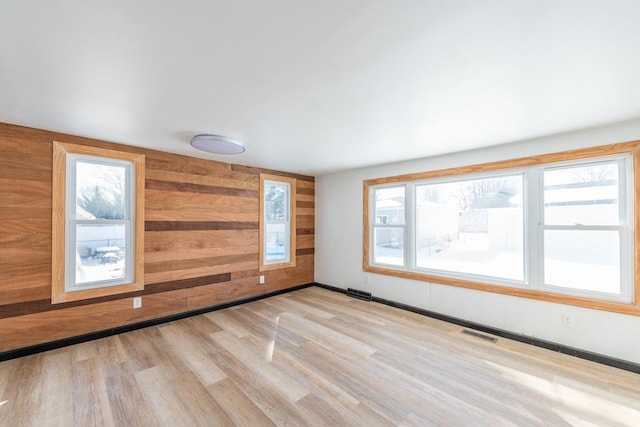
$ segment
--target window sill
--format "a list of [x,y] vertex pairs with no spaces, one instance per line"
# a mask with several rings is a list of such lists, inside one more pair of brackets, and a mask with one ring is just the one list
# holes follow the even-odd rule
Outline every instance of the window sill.
[[630,315],[640,316],[640,305],[637,301],[637,297],[635,303],[628,303],[609,301],[549,292],[498,285],[474,281],[427,274],[410,271],[399,270],[375,266],[371,266],[365,265],[362,269],[366,272],[445,285],[500,294],[532,299],[560,304],[569,305]]

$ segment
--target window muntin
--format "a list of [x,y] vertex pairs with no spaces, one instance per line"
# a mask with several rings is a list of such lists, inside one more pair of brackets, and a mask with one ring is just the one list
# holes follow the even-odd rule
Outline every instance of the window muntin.
[[144,195],[145,155],[90,146],[53,142],[52,250],[52,284],[51,298],[53,303],[67,302],[137,291],[144,289]]
[[374,189],[373,208],[375,219],[373,227],[373,255],[374,263],[383,265],[400,266],[405,266],[405,251],[404,247],[405,235],[405,186],[393,186],[391,187],[382,187]]
[[[461,175],[452,170],[415,174],[406,180],[396,177],[365,181],[370,212],[365,227],[367,231],[364,266],[367,271],[553,301],[560,301],[591,307],[595,306],[628,312],[619,303],[630,303],[640,311],[640,305],[635,301],[638,291],[634,286],[637,273],[634,256],[634,200],[633,169],[637,161],[628,151],[612,149],[607,157],[588,156],[581,152],[569,153],[582,160],[564,161],[570,156],[564,153],[461,168]],[[459,209],[458,215],[463,216],[462,199],[446,202],[445,192],[454,193],[450,188],[469,181],[505,177],[521,182],[508,192],[509,206],[503,208],[487,205],[486,209],[504,209],[512,211],[511,215],[496,220],[498,233],[492,238],[505,244],[505,235],[511,228],[519,238],[506,239],[514,257],[492,265],[488,262],[435,263],[438,254],[455,241],[455,248],[474,250],[473,256],[487,253],[492,237],[486,235],[462,242],[460,230],[455,234],[455,215],[445,212]],[[380,214],[374,210],[377,188],[403,186],[407,187],[406,210],[410,214],[406,216],[403,265],[377,261],[375,242]],[[434,225],[426,216],[440,218]],[[440,236],[430,236],[435,228]],[[572,252],[561,249],[573,245]],[[514,164],[513,173],[508,167]]]
[[427,270],[483,276],[520,282],[524,281],[524,247],[523,240],[524,216],[522,200],[524,175],[520,174],[421,184],[416,185],[416,225],[416,267]]
[[295,179],[271,175],[261,174],[260,233],[260,269],[265,270],[295,266],[295,217],[294,204],[296,191],[295,190],[296,183]]

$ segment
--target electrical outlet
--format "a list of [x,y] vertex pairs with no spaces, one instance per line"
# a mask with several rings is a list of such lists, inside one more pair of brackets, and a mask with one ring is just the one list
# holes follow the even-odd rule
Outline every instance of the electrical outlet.
[[264,284],[265,282],[265,276],[263,275],[262,274],[259,278],[259,282],[260,284]]
[[134,297],[133,300],[133,307],[134,309],[141,308],[142,306],[142,298],[140,297]]
[[572,328],[574,325],[574,320],[572,316],[564,313],[562,315],[562,325],[565,327]]

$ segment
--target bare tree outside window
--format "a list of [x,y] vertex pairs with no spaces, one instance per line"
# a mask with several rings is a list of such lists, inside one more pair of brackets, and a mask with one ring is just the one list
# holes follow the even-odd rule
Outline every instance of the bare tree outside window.
[[512,179],[498,178],[489,178],[491,179],[471,180],[453,184],[458,190],[454,193],[461,211],[467,211],[473,206],[475,201],[480,200],[488,200],[496,198],[508,198],[517,194],[520,190],[517,185]]

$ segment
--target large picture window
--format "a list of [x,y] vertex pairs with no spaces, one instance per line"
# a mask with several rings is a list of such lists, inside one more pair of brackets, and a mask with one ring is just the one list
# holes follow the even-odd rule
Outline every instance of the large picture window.
[[524,281],[523,223],[524,219],[522,198],[523,186],[523,174],[480,177],[458,181],[426,183],[415,186],[416,198],[416,267],[420,269],[489,277],[520,282]]
[[54,206],[53,229],[54,237],[52,302],[60,302],[88,298],[142,289],[143,283],[143,210],[144,156],[70,144],[54,143]]
[[639,314],[636,261],[634,256],[636,188],[634,184],[635,144],[619,144],[611,147],[607,156],[594,156],[595,148],[572,152],[573,159],[564,153],[443,171],[365,181],[365,271],[591,307]]
[[266,174],[261,174],[260,185],[261,202],[260,207],[260,267],[261,271],[295,266],[295,215],[296,179]]

